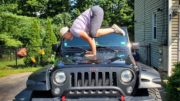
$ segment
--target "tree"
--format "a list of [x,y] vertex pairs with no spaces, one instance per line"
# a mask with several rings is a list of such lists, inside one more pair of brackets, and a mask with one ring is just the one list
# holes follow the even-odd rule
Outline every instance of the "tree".
[[2,45],[8,47],[18,47],[22,46],[22,42],[16,39],[15,39],[8,35],[8,33],[0,33],[0,45]]
[[72,18],[70,14],[65,12],[66,13],[63,13],[59,14],[54,17],[53,18],[53,24],[54,24],[60,27],[60,28],[64,26],[70,26],[72,23]]
[[34,19],[38,20],[35,18],[33,18],[24,16],[20,16],[10,13],[0,13],[0,33],[7,33],[7,35],[16,40],[18,40],[22,42],[23,44],[23,46],[27,46],[30,42],[30,41],[32,38],[32,36],[31,36],[33,32],[32,31],[30,27],[31,27],[33,23],[32,21],[36,20]]
[[53,31],[52,25],[51,22],[52,22],[50,18],[48,18],[47,20],[47,24],[46,28],[47,26],[46,30],[46,34],[43,41],[43,46],[45,47],[44,51],[45,49],[45,55],[43,55],[43,62],[47,63],[49,58],[51,57],[51,54],[53,54],[52,51],[52,45],[57,43],[57,39],[54,32]]
[[70,10],[70,4],[69,0],[20,0],[18,3],[19,14],[30,16],[35,16],[33,17],[37,16],[45,18],[49,17],[53,17],[58,14],[64,12],[69,12]]
[[97,4],[97,0],[74,0],[73,4],[74,2],[73,8],[76,8],[81,12],[85,11],[86,9],[91,7],[92,5],[96,5]]
[[53,17],[58,14],[65,12],[70,12],[70,0],[49,0],[46,11],[46,17],[51,16],[49,17]]
[[25,64],[32,64],[32,60],[34,60],[31,58],[33,58],[37,61],[34,63],[33,64],[37,64],[35,65],[39,64],[39,57],[40,59],[39,55],[40,56],[38,52],[39,52],[41,44],[41,36],[40,38],[41,31],[40,22],[36,19],[35,19],[30,27],[30,28],[32,32],[30,36],[31,36],[30,39],[30,43],[28,45],[28,56],[25,61]]
[[19,14],[30,16],[40,16],[45,13],[46,7],[47,9],[47,3],[50,1],[48,0],[19,0],[18,3]]
[[0,13],[3,12],[8,12],[17,13],[17,6],[19,6],[15,3],[16,4],[1,4],[0,7]]

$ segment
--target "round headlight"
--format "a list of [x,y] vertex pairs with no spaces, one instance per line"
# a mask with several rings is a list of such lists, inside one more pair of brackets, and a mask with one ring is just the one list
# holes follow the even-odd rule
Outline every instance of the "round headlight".
[[66,76],[64,72],[63,71],[59,71],[55,73],[54,79],[56,83],[61,84],[65,82],[66,78]]
[[130,70],[126,70],[122,72],[121,75],[121,80],[125,83],[127,83],[131,81],[133,77],[133,75],[131,71]]

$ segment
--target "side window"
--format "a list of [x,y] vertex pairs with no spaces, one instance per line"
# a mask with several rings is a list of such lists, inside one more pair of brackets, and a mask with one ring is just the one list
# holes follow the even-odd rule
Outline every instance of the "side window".
[[157,39],[157,14],[155,13],[153,13],[152,18],[152,39],[155,40]]

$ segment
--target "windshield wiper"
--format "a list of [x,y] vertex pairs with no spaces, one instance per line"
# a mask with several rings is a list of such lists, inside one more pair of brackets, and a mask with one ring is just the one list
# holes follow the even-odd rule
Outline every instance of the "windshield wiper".
[[85,52],[87,52],[87,50],[83,48],[79,47],[75,47],[71,46],[72,47],[65,47],[68,48],[75,49],[79,49]]
[[97,48],[101,48],[113,51],[114,52],[118,52],[118,50],[115,50],[109,47],[103,46],[96,46]]

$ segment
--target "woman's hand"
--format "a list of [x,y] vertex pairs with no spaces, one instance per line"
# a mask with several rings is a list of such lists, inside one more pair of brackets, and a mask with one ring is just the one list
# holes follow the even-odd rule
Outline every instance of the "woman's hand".
[[92,57],[97,55],[92,53],[94,52],[90,51],[86,51],[85,57]]
[[90,53],[86,53],[85,56],[97,56],[91,52]]
[[92,54],[85,54],[85,57],[88,59],[93,60],[97,60],[97,59],[96,55]]
[[86,54],[93,54],[93,52],[91,51],[86,51]]

